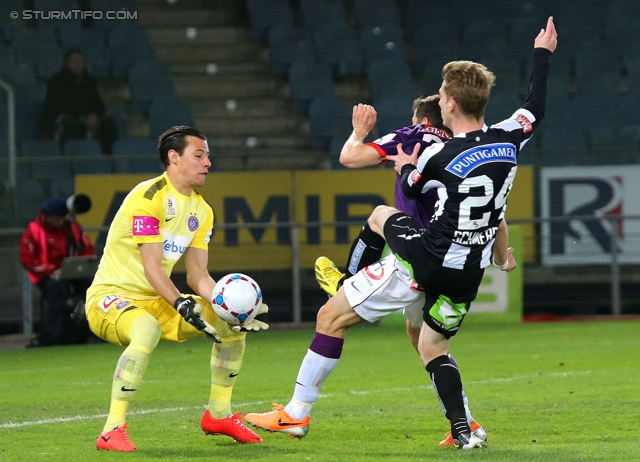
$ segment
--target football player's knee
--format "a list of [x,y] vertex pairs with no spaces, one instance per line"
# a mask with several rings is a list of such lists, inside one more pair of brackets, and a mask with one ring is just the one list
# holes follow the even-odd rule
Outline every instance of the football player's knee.
[[159,322],[151,315],[137,317],[132,323],[129,332],[129,336],[132,343],[148,348],[150,350],[154,350],[160,339],[162,332],[162,328]]

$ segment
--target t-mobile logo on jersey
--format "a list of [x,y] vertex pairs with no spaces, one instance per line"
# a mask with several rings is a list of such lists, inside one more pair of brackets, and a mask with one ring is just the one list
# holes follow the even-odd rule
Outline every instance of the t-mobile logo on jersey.
[[159,221],[157,218],[149,216],[134,216],[132,222],[132,231],[133,235],[138,236],[150,236],[159,235]]

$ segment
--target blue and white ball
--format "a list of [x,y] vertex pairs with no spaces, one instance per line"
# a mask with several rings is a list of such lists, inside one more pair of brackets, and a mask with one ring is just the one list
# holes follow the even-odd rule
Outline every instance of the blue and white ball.
[[256,282],[248,276],[240,273],[232,273],[219,279],[212,292],[211,301],[214,311],[218,317],[229,324],[236,325],[241,325],[255,318],[262,303],[262,293],[260,288]]

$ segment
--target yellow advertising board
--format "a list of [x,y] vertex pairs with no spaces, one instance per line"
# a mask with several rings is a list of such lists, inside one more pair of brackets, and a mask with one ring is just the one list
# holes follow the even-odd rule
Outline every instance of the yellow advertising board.
[[[330,223],[330,226],[300,226],[299,233],[301,264],[302,268],[311,268],[318,255],[325,255],[340,263],[346,259],[351,243],[359,231],[360,225],[349,226],[343,223],[362,223],[378,204],[393,205],[395,173],[391,168],[359,170],[224,172],[210,174],[199,192],[214,210],[215,224],[209,250],[209,269],[213,271],[237,271],[257,269],[286,269],[292,266],[292,232],[287,223]],[[77,218],[84,227],[95,228],[108,226],[127,193],[138,183],[147,179],[146,175],[78,175],[76,179],[76,193],[85,193],[91,197],[93,205],[89,212]],[[533,217],[533,175],[531,166],[519,167],[513,190],[509,198],[507,219]],[[533,226],[528,230],[526,224],[523,228],[525,259],[530,248],[525,244],[533,241]],[[106,231],[90,233],[99,249],[106,238]],[[179,263],[175,270],[183,270]],[[535,255],[535,250],[531,250],[530,256]]]

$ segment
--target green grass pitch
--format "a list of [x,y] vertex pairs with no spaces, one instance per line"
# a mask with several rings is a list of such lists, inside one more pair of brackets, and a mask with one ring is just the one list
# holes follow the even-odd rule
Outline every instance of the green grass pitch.
[[[108,408],[111,379],[121,348],[103,344],[6,351],[0,352],[0,461],[183,461],[406,461],[433,460],[550,461],[640,461],[640,324],[636,322],[590,322],[529,324],[498,322],[485,315],[470,315],[452,343],[452,351],[458,362],[474,416],[488,431],[490,447],[466,452],[436,446],[448,429],[429,380],[400,323],[392,321],[376,327],[350,329],[341,361],[324,386],[323,395],[313,408],[310,435],[298,441],[285,435],[260,432],[265,440],[261,445],[240,445],[225,437],[204,436],[198,423],[208,398],[210,342],[203,338],[179,344],[161,343],[153,355],[142,385],[129,411],[129,435],[139,451],[131,455],[96,451],[94,443],[103,425]],[[243,368],[234,391],[234,410],[244,413],[270,411],[272,402],[286,403],[291,395],[299,365],[313,334],[311,330],[249,333]]]

